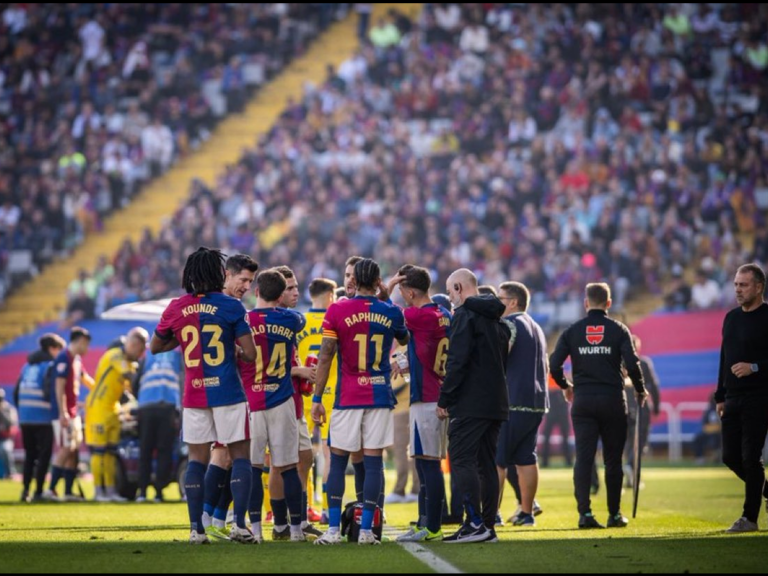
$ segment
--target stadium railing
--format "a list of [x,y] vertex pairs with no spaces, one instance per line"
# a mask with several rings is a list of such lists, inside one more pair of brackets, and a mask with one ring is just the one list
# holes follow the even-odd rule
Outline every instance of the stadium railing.
[[660,405],[660,410],[666,413],[668,420],[667,433],[650,433],[649,442],[654,443],[668,444],[668,457],[670,462],[680,462],[683,458],[683,444],[691,442],[695,439],[696,433],[683,433],[683,414],[687,412],[695,413],[699,419],[702,413],[708,409],[708,402],[682,402],[674,405],[664,401]]

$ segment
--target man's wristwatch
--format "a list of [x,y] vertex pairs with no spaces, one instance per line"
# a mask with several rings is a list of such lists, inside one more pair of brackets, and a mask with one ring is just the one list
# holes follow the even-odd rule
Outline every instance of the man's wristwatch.
[[753,362],[750,366],[752,373],[756,373],[759,371],[759,367],[758,364],[754,363]]

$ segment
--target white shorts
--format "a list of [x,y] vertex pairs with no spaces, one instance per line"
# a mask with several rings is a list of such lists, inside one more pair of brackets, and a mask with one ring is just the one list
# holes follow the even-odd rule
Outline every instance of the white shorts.
[[377,408],[373,409],[333,409],[328,441],[329,447],[348,452],[356,452],[363,448],[375,450],[386,448],[394,444],[394,424],[392,411],[388,408]]
[[447,436],[448,420],[440,420],[436,413],[437,403],[416,403],[410,406],[409,420],[410,424],[410,442],[409,451],[411,458],[418,457],[425,457],[445,459],[447,454]]
[[52,421],[55,442],[56,446],[61,449],[67,449],[74,451],[78,449],[83,442],[83,427],[81,418],[79,416],[70,419],[70,426],[63,429],[59,419]]
[[302,418],[298,420],[299,434],[299,452],[310,451],[313,449],[312,443],[307,421],[303,415]]
[[216,442],[227,445],[251,439],[248,415],[250,413],[246,402],[232,405],[203,409],[187,408],[183,409],[182,418],[182,439],[188,444],[205,444]]
[[277,467],[283,467],[298,463],[299,459],[299,435],[300,421],[296,417],[295,406],[291,399],[269,410],[251,412],[251,461],[253,466],[261,467],[265,464],[266,452],[269,447],[270,459],[270,466]]

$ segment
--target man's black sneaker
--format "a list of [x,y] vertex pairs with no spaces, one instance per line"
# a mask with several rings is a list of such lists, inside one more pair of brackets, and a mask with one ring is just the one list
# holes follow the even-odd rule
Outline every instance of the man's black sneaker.
[[627,527],[629,523],[628,519],[620,513],[614,516],[609,516],[607,524],[607,528],[623,528]]
[[488,543],[495,543],[499,542],[499,540],[494,528],[491,528],[489,531],[491,536],[484,542]]
[[483,542],[489,540],[492,534],[484,525],[477,526],[470,523],[466,523],[454,534],[443,539],[443,542],[448,543],[466,543]]
[[605,527],[598,522],[592,515],[581,515],[579,520],[578,527],[580,529],[604,529]]
[[283,530],[279,531],[273,528],[272,537],[272,541],[289,541],[291,538],[290,526],[285,526]]

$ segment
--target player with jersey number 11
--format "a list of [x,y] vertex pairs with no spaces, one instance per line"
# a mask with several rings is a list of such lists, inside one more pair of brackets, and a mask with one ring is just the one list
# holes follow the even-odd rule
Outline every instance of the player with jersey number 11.
[[340,374],[329,435],[331,461],[328,485],[329,509],[329,530],[314,542],[319,545],[338,544],[341,540],[340,530],[342,501],[345,487],[345,474],[350,454],[364,448],[365,479],[363,491],[363,508],[358,545],[379,544],[372,530],[377,505],[382,488],[382,450],[394,442],[394,426],[392,412],[394,398],[390,378],[391,374],[390,353],[395,339],[403,346],[410,340],[402,311],[397,307],[377,299],[376,294],[382,283],[379,265],[371,259],[363,259],[355,264],[356,297],[331,305],[326,314],[323,325],[323,332],[312,411],[313,421],[324,425],[326,413],[322,401],[333,358],[339,353]]

